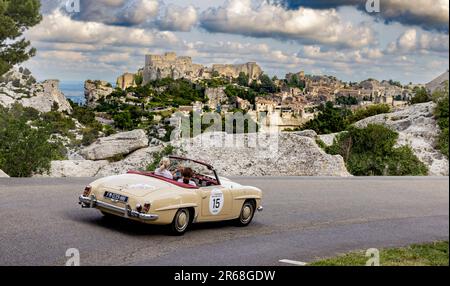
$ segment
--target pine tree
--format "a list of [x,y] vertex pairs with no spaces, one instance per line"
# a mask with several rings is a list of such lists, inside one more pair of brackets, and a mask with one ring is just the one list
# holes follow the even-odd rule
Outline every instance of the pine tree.
[[36,50],[30,46],[30,42],[23,38],[23,33],[30,28],[38,24],[42,19],[40,12],[40,7],[41,5],[39,0],[0,0],[0,76],[7,72],[15,65],[25,61],[36,54]]

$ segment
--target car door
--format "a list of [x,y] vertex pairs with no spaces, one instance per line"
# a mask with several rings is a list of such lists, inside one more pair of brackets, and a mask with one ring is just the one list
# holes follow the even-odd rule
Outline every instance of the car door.
[[216,221],[229,219],[231,217],[233,208],[233,202],[232,193],[230,189],[219,186],[212,186],[208,187],[205,187],[198,189],[202,200],[201,205],[200,218],[199,216],[198,221]]

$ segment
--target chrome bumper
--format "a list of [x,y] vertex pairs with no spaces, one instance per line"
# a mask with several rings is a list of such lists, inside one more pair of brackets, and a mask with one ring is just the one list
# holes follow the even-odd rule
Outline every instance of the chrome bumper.
[[87,197],[81,195],[79,198],[79,204],[84,208],[95,208],[99,207],[122,215],[127,218],[136,218],[145,221],[153,221],[157,220],[160,216],[153,214],[148,214],[140,213],[136,211],[131,209],[131,208],[128,204],[124,207],[120,207],[110,204],[97,200],[94,195]]

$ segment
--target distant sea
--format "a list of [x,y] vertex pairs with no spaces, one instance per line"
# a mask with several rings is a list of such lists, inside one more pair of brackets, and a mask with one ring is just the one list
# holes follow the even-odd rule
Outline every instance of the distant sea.
[[66,97],[67,98],[78,104],[83,105],[85,104],[84,89],[84,83],[82,82],[67,82],[61,81],[60,84],[60,88]]

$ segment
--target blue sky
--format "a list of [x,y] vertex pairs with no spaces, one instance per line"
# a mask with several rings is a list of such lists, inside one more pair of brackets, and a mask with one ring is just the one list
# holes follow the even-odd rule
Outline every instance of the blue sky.
[[366,0],[206,0],[80,0],[80,13],[68,13],[64,8],[66,0],[42,0],[43,22],[25,33],[39,53],[26,64],[39,79],[56,78],[66,81],[83,81],[87,79],[100,79],[114,82],[116,77],[124,72],[134,72],[144,64],[144,54],[171,51],[192,57],[194,62],[209,65],[216,63],[241,63],[251,61],[257,61],[268,75],[282,77],[288,72],[297,72],[303,69],[306,73],[334,75],[346,81],[358,81],[370,78],[398,80],[402,82],[425,83],[447,70],[449,65],[449,40],[448,36],[449,0],[380,0],[380,13],[367,13],[365,9]]

